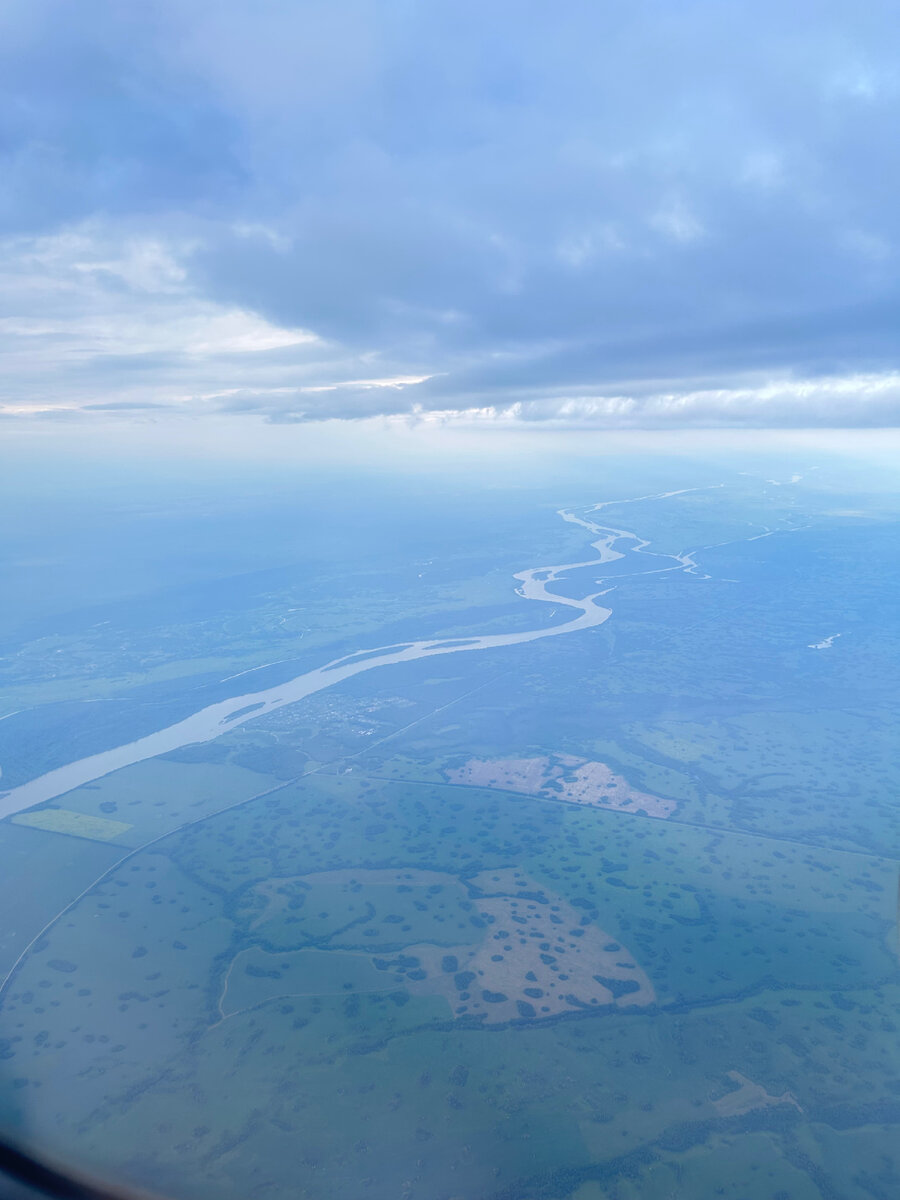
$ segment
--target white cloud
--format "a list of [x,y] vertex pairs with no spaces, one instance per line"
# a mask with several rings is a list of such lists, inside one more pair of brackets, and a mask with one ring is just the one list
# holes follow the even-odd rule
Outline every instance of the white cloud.
[[565,236],[557,245],[557,256],[563,263],[576,270],[586,266],[598,258],[613,253],[622,253],[627,247],[625,240],[614,223],[603,223]]
[[[632,379],[604,387],[603,368],[584,361],[588,384],[568,393],[543,366],[566,352],[566,344],[548,340],[486,345],[481,354],[434,355],[430,343],[416,355],[347,348],[304,329],[277,324],[247,307],[218,303],[199,293],[191,276],[193,243],[85,225],[47,237],[0,240],[0,307],[11,315],[0,320],[0,347],[5,363],[0,403],[3,415],[177,410],[192,415],[229,412],[288,422],[361,419],[378,416],[425,422],[601,429],[887,425],[900,423],[900,372],[849,373],[827,377],[731,377],[729,386],[714,388],[678,378],[663,387]],[[616,227],[600,223],[586,228],[556,250],[577,270],[594,256],[622,250]],[[656,216],[659,231],[678,242],[703,235],[698,221],[678,202]],[[892,248],[875,235],[852,229],[845,237],[845,250],[873,266],[891,257]]]
[[809,379],[789,379],[759,383],[738,388],[701,388],[693,390],[666,390],[642,394],[560,396],[475,406],[464,409],[426,409],[412,405],[406,417],[425,423],[456,423],[512,427],[525,424],[557,429],[578,428],[582,429],[751,428],[826,428],[895,426],[900,420],[900,371]]
[[191,244],[183,243],[177,247],[167,246],[157,239],[142,236],[124,237],[112,240],[90,224],[80,228],[35,238],[9,238],[0,243],[0,260],[4,274],[11,272],[61,287],[77,285],[78,274],[89,277],[93,275],[116,277],[132,290],[158,294],[177,293],[185,288],[186,272],[175,256],[188,252]]
[[671,201],[657,210],[650,218],[650,226],[669,239],[678,243],[688,244],[697,240],[704,235],[705,230],[702,224],[682,201]]
[[773,191],[784,184],[784,163],[781,155],[773,151],[765,150],[747,154],[744,158],[739,174],[739,181],[763,191]]
[[198,302],[168,306],[164,313],[110,311],[56,318],[34,317],[0,318],[0,344],[8,354],[20,350],[26,353],[50,354],[58,359],[87,360],[111,356],[137,356],[156,353],[202,356],[252,353],[318,342],[315,336],[302,330],[280,329],[247,310],[221,308],[211,304]]
[[833,73],[829,81],[829,89],[833,95],[848,97],[865,102],[872,102],[883,96],[896,90],[897,82],[897,72],[883,70],[868,62],[856,61],[844,65]]
[[[195,294],[186,264],[191,246],[122,234],[118,237],[87,226],[48,237],[4,239],[0,244],[0,306],[10,315],[0,319],[0,348],[6,365],[0,399],[6,406],[45,408],[54,404],[54,395],[66,395],[64,403],[76,406],[99,399],[164,401],[180,393],[192,373],[213,365],[214,372],[229,363],[238,375],[243,368],[233,363],[244,358],[251,373],[260,369],[250,362],[271,351],[322,352],[325,344],[307,329],[280,327],[247,308],[218,303]],[[135,370],[151,358],[160,366],[136,384]],[[181,383],[173,391],[171,363],[183,362]],[[71,370],[81,373],[65,380]]]
[[853,255],[870,264],[879,264],[891,257],[892,251],[890,243],[881,236],[859,229],[845,231],[841,238],[842,245]]

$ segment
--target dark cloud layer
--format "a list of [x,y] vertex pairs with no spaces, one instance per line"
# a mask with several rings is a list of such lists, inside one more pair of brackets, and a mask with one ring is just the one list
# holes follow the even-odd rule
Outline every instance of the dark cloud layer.
[[[275,420],[491,408],[517,419],[592,420],[599,423],[897,423],[896,405],[886,398],[897,361],[900,147],[897,7],[876,0],[864,5],[689,0],[551,6],[531,0],[158,1],[142,6],[16,0],[5,7],[0,41],[0,232],[17,265],[6,309],[35,322],[35,271],[50,294],[53,269],[72,281],[90,276],[92,304],[130,313],[133,347],[125,328],[112,347],[93,338],[77,369],[102,392],[93,404],[103,409],[147,408],[158,402],[262,412]],[[207,322],[249,314],[256,323],[229,359],[228,337],[193,341],[186,351],[174,332],[194,304]],[[60,395],[59,379],[14,378],[12,401],[39,406]],[[48,266],[47,241],[65,236],[83,239],[59,267]],[[172,337],[149,347],[132,331],[170,320]],[[261,329],[312,331],[318,352]],[[63,324],[86,303],[73,284]],[[81,379],[70,401],[83,408],[92,384]],[[376,387],[371,381],[431,377]]]

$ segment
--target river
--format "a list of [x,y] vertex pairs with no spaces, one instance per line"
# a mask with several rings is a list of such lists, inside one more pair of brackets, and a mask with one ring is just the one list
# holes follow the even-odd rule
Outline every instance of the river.
[[[518,596],[576,610],[579,615],[564,623],[516,633],[415,641],[353,652],[267,690],[238,695],[203,708],[183,720],[134,741],[63,765],[0,795],[0,819],[12,816],[120,769],[188,745],[210,741],[248,722],[368,670],[445,654],[474,652],[526,643],[597,627],[611,616],[612,610],[597,603],[606,590],[578,599],[548,591],[549,586],[569,572],[603,564],[625,557],[615,546],[616,542],[632,542],[631,552],[641,552],[650,543],[633,532],[606,527],[577,516],[567,509],[557,513],[565,521],[576,523],[598,537],[591,544],[599,556],[583,562],[530,568],[516,574]],[[693,560],[683,555],[659,555],[676,563],[662,570],[692,569]],[[680,492],[669,492],[634,500],[665,499]],[[591,507],[591,514],[610,504],[626,501],[609,501]]]

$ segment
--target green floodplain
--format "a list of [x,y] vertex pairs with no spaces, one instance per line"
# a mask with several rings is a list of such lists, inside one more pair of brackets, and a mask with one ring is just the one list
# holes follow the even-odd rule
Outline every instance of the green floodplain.
[[[579,597],[607,586],[612,617],[600,626],[562,637],[374,669],[203,742],[122,769],[0,822],[0,1121],[19,1140],[177,1197],[360,1197],[618,1200],[894,1200],[900,1186],[900,974],[897,914],[900,813],[895,713],[897,514],[895,500],[825,483],[773,487],[732,473],[725,488],[613,506],[591,519],[649,540],[648,552],[694,555],[698,569],[645,572],[671,563],[638,555],[568,571],[558,591]],[[560,615],[514,596],[512,572],[544,562],[585,562],[590,537],[542,505],[529,526],[518,494],[476,541],[479,513],[455,514],[455,534],[345,568],[334,562],[234,583],[95,610],[57,635],[23,636],[6,681],[20,713],[0,723],[4,788],[175,721],[210,701],[273,685],[343,654],[428,635],[456,638],[552,624]]]

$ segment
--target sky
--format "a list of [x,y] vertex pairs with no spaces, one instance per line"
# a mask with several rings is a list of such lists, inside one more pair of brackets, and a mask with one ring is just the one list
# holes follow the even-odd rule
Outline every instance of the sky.
[[900,24],[894,3],[566,0],[451,0],[146,0],[5,0],[0,20],[0,423],[178,430],[187,422],[287,425],[374,420],[526,431],[900,426],[900,202]]

